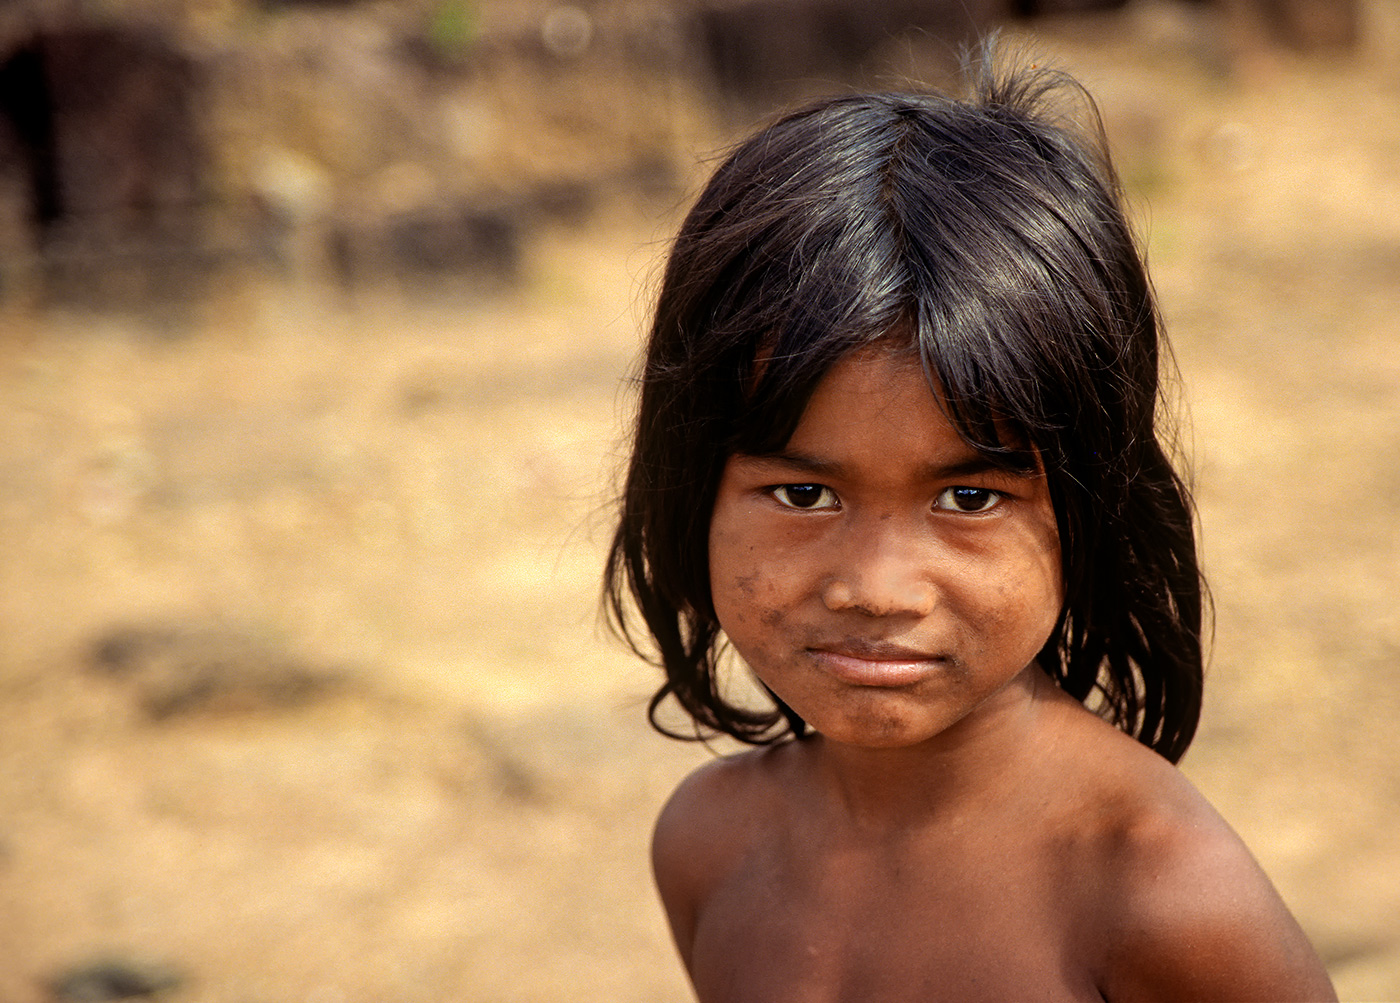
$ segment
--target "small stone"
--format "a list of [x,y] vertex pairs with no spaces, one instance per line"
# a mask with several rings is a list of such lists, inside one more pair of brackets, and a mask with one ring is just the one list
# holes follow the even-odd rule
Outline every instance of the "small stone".
[[166,966],[118,958],[102,958],[78,965],[57,976],[49,984],[51,998],[57,1003],[104,1003],[108,1001],[155,998],[158,994],[177,987],[183,982],[182,977]]

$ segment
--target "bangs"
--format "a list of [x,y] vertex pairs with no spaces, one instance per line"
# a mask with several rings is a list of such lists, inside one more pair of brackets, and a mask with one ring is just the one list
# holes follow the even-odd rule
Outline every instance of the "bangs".
[[745,396],[726,451],[760,457],[783,451],[796,429],[813,394],[832,367],[853,352],[877,347],[921,366],[935,400],[965,443],[998,467],[1022,475],[1043,468],[1042,452],[1050,431],[1031,403],[1014,395],[1015,388],[1027,386],[1034,376],[1015,367],[1025,354],[1010,353],[1002,359],[989,358],[986,352],[966,350],[979,342],[977,335],[939,333],[925,325],[903,320],[845,331],[825,331],[818,337],[800,334],[802,350],[782,350],[780,337],[752,362]]
[[950,422],[969,446],[999,466],[1025,474],[1042,466],[1047,454],[1059,462],[1064,451],[1059,442],[1068,429],[1069,417],[1055,408],[1053,387],[1046,378],[1051,365],[1045,349],[1053,343],[1033,313],[1028,316],[1016,308],[1023,304],[996,304],[984,299],[956,300],[944,286],[935,302],[921,301],[913,337],[922,366]]

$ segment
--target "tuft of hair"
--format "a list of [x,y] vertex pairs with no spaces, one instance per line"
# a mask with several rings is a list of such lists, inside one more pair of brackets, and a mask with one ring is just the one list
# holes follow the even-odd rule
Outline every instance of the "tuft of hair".
[[[1175,763],[1194,736],[1201,705],[1204,584],[1199,571],[1191,494],[1164,447],[1162,369],[1169,356],[1151,286],[1092,97],[1059,70],[999,64],[989,43],[966,66],[970,94],[959,99],[929,93],[880,93],[830,97],[781,118],[736,147],[719,166],[680,228],[666,265],[644,357],[634,440],[603,589],[612,624],[631,648],[666,672],[648,710],[657,730],[684,739],[722,733],[756,745],[806,733],[804,721],[779,700],[759,709],[730,703],[720,686],[723,639],[710,599],[708,529],[720,474],[729,455],[773,453],[790,438],[816,385],[839,358],[874,341],[901,341],[917,353],[968,445],[1009,468],[1024,468],[1035,453],[1043,463],[1060,533],[1066,604],[1039,661],[1061,688]],[[657,709],[673,697],[696,724],[693,735],[660,724]]]

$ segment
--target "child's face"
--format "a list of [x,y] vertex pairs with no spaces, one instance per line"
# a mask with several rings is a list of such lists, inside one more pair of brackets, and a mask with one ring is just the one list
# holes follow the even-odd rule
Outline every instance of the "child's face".
[[931,738],[970,716],[993,713],[1010,682],[1027,669],[1054,629],[1063,598],[1057,527],[1043,472],[1021,475],[993,468],[960,437],[943,413],[916,360],[868,348],[837,363],[821,381],[786,448],[776,457],[731,456],[722,474],[710,529],[709,554],[713,605],[726,636],[760,679],[818,732],[833,740],[868,746],[906,746]]

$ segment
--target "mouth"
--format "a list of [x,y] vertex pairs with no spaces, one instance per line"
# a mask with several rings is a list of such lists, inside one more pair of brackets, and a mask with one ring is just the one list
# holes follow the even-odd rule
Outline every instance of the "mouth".
[[948,658],[889,642],[844,641],[838,644],[810,646],[808,652],[822,670],[837,680],[853,686],[888,688],[900,688],[915,684],[946,667]]

